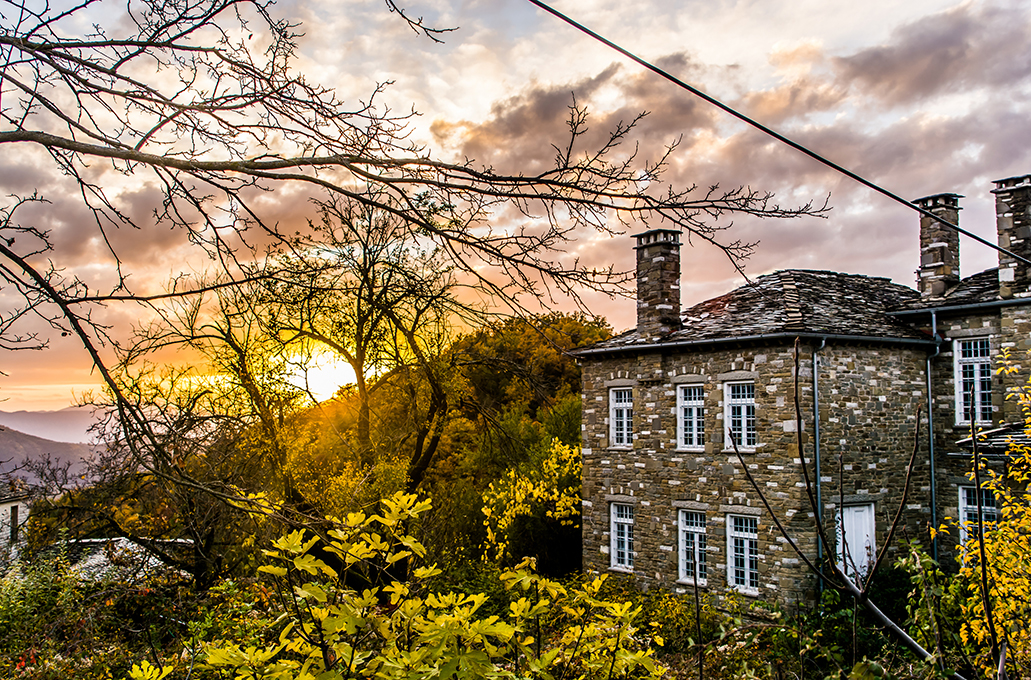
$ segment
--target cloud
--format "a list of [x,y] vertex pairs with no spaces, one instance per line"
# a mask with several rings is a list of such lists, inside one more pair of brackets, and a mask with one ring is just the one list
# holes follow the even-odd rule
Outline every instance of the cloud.
[[[636,120],[635,129],[613,156],[618,159],[637,152],[639,159],[653,160],[665,152],[665,147],[683,137],[693,137],[716,130],[717,114],[694,97],[663,82],[649,72],[629,72],[617,64],[611,64],[593,76],[567,83],[533,84],[516,94],[494,103],[486,120],[451,122],[437,118],[430,127],[437,145],[454,150],[457,156],[488,165],[501,172],[535,173],[553,167],[557,147],[564,149],[568,142],[568,124],[571,106],[575,103],[589,111],[586,129],[573,152],[590,153],[604,146],[613,131]],[[684,54],[673,54],[660,61],[679,65],[682,70],[701,69]]]
[[1013,87],[1025,81],[1031,69],[1031,27],[1025,7],[975,3],[965,3],[949,10],[925,17],[897,28],[888,43],[863,49],[851,55],[834,58],[834,64],[840,81],[859,87],[863,95],[872,96],[891,105],[907,104],[930,96],[985,87]]
[[588,101],[599,88],[611,82],[620,69],[612,64],[594,77],[568,84],[551,86],[532,85],[521,93],[493,103],[488,121],[480,122],[464,121],[453,123],[438,119],[430,127],[437,143],[455,148],[462,157],[495,167],[502,172],[521,171],[527,174],[542,171],[551,164],[555,151],[552,145],[562,146],[566,140],[566,127],[574,99],[582,103]]

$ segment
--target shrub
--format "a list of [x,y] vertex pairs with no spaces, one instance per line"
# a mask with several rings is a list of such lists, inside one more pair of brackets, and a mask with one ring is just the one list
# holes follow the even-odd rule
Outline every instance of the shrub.
[[273,564],[260,568],[274,580],[285,611],[284,624],[274,644],[245,647],[235,643],[207,645],[206,667],[231,671],[239,678],[339,678],[355,676],[386,678],[416,677],[465,678],[560,677],[573,678],[658,676],[663,669],[653,660],[652,640],[634,625],[641,608],[601,598],[602,578],[572,589],[537,575],[530,559],[499,575],[513,600],[504,616],[483,614],[488,597],[481,593],[427,592],[426,585],[439,571],[433,566],[414,566],[426,551],[404,528],[430,506],[411,495],[398,494],[382,502],[382,514],[368,516],[359,512],[337,521],[324,539],[298,530],[279,539],[268,553]]
[[581,562],[580,523],[581,517],[581,474],[582,458],[579,446],[568,446],[555,437],[544,455],[526,465],[511,469],[489,487],[483,495],[484,524],[487,530],[487,559],[510,562],[525,556],[535,557],[543,572],[552,575],[561,575],[580,570]]

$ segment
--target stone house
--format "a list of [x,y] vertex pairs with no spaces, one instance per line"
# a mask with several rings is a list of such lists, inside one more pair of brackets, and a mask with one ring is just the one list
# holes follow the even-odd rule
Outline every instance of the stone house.
[[[904,535],[929,541],[927,527],[949,519],[974,517],[979,500],[990,518],[995,503],[989,494],[977,494],[967,476],[971,455],[958,442],[969,435],[971,423],[996,428],[1023,421],[1017,405],[1003,396],[1024,378],[994,375],[993,361],[1003,347],[1023,356],[1031,327],[1031,276],[1027,266],[1001,253],[998,267],[961,279],[958,234],[923,216],[920,221],[921,258],[915,290],[881,278],[824,271],[786,270],[759,277],[750,284],[682,311],[679,298],[679,232],[655,229],[636,236],[638,300],[637,328],[577,352],[583,371],[583,561],[585,570],[629,573],[644,587],[686,590],[696,584],[718,598],[735,590],[747,596],[790,603],[813,598],[816,580],[777,528],[774,515],[810,561],[823,554],[814,519],[819,512],[836,558],[849,573],[866,572],[901,503]],[[1031,259],[1031,175],[995,181],[998,239],[1003,248]],[[960,195],[941,194],[918,200],[920,206],[956,224]],[[955,531],[932,546],[944,563],[952,563],[957,551]]]
[[17,554],[18,547],[23,541],[23,526],[28,517],[30,496],[23,490],[13,486],[0,492],[0,563],[6,562]]

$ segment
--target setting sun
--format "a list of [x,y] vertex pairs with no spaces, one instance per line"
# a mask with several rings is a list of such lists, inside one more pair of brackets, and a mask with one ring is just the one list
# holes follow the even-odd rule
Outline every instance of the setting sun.
[[340,387],[355,382],[355,372],[347,362],[327,352],[322,352],[314,356],[306,358],[303,365],[298,363],[290,373],[288,380],[292,385],[307,391],[318,401],[323,401],[332,397]]

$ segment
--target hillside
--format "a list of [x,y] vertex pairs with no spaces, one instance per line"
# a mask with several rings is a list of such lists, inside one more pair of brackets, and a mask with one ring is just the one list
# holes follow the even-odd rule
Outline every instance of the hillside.
[[87,444],[78,443],[56,442],[20,432],[5,426],[0,432],[0,472],[7,472],[27,459],[37,459],[47,455],[59,461],[72,463],[73,471],[81,467],[80,460],[90,454],[91,448]]

